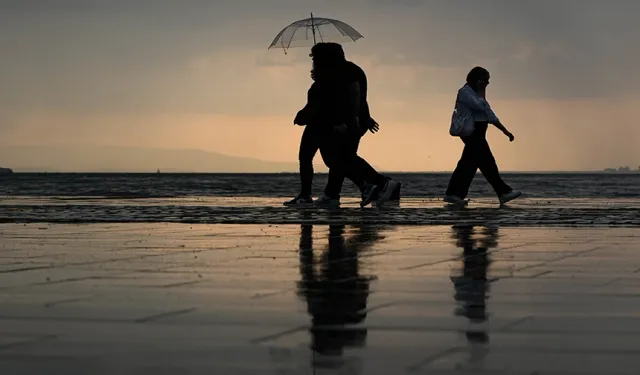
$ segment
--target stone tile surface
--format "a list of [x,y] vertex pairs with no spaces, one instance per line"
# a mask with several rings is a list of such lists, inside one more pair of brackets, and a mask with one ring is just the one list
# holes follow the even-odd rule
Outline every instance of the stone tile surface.
[[0,223],[184,223],[207,224],[332,224],[338,222],[349,224],[359,223],[405,225],[453,225],[461,222],[470,225],[498,225],[505,227],[537,225],[563,227],[581,226],[624,227],[640,227],[640,201],[636,198],[547,198],[523,197],[511,202],[506,206],[500,207],[497,198],[474,198],[466,208],[452,207],[443,203],[441,197],[433,198],[403,197],[399,203],[389,203],[380,209],[369,207],[361,210],[358,199],[348,198],[343,199],[341,208],[331,210],[310,208],[302,209],[285,207],[281,204],[292,197],[271,198],[261,197],[218,197],[107,199],[74,197],[68,200],[57,197],[0,197]]
[[508,228],[497,226],[290,225],[213,225],[140,223],[136,224],[2,224],[0,232],[0,374],[470,374],[638,374],[640,362],[640,232],[635,228]]

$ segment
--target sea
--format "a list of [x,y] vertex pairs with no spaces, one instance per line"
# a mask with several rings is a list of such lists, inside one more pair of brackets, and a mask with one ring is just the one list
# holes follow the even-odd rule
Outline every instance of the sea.
[[[281,203],[295,196],[299,189],[299,176],[295,173],[254,174],[136,173],[15,173],[0,177],[0,222],[131,222],[203,222],[214,223],[231,221],[260,222],[260,218],[282,219],[293,215]],[[513,187],[522,191],[524,198],[516,203],[526,208],[561,200],[565,207],[578,206],[584,207],[602,205],[607,202],[616,202],[618,209],[640,207],[640,173],[577,173],[503,173],[504,180]],[[387,175],[402,183],[402,198],[399,210],[438,204],[442,207],[441,200],[451,173],[388,173]],[[496,202],[494,192],[479,172],[471,185],[469,196],[474,202]],[[343,208],[357,207],[359,192],[348,179],[343,188]],[[314,195],[320,195],[328,175],[319,173],[314,177]]]

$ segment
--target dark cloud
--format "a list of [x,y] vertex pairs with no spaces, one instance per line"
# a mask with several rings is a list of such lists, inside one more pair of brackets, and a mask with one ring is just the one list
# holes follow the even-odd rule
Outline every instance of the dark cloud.
[[[269,84],[257,81],[265,69],[290,68],[292,73],[308,77],[308,56],[299,51],[283,58],[281,51],[266,51],[267,46],[280,29],[311,11],[316,15],[341,19],[356,28],[366,38],[344,46],[350,56],[392,69],[412,67],[418,73],[412,84],[396,85],[391,81],[380,82],[375,75],[369,75],[373,84],[383,84],[393,92],[413,98],[449,92],[462,81],[467,70],[478,63],[484,65],[493,72],[492,95],[503,98],[541,97],[554,98],[635,95],[639,94],[640,78],[635,71],[640,62],[640,51],[634,47],[640,35],[640,27],[635,18],[640,11],[640,2],[628,0],[568,0],[525,2],[490,0],[479,2],[464,0],[383,0],[343,2],[338,1],[284,0],[259,1],[201,0],[114,0],[0,1],[0,47],[4,53],[0,68],[0,106],[5,110],[56,108],[72,111],[149,111],[168,110],[247,111],[247,105],[231,105],[233,95],[228,94],[213,102],[210,91],[230,92],[220,85],[228,84],[230,74],[238,74],[232,85],[249,88],[243,100],[252,102],[251,110],[275,111],[275,106],[250,87]],[[255,50],[255,57],[245,55],[256,72],[232,70],[214,72],[206,81],[188,76],[193,58],[223,56]],[[282,102],[296,94],[282,94]]]
[[[495,94],[505,97],[540,97],[553,98],[634,95],[639,95],[640,79],[635,70],[640,62],[640,51],[633,47],[640,36],[640,24],[635,21],[640,10],[640,2],[628,0],[616,0],[608,2],[593,0],[571,0],[524,2],[501,0],[489,0],[478,2],[459,0],[442,1],[432,0],[407,0],[403,1],[371,0],[372,4],[384,7],[386,22],[381,19],[375,21],[385,26],[372,30],[364,36],[376,39],[377,50],[370,45],[360,51],[361,55],[371,57],[380,64],[397,65],[414,64],[445,69],[456,69],[462,74],[474,65],[485,64],[495,73]],[[416,88],[422,84],[416,81]]]

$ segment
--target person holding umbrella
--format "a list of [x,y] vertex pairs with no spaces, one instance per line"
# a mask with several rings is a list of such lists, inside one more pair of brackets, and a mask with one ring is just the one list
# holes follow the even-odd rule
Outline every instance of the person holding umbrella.
[[[367,115],[367,109],[363,107],[359,76],[345,57],[341,45],[334,43],[318,43],[312,50],[314,89],[311,94],[316,95],[312,118],[320,124],[318,134],[320,152],[325,163],[329,168],[329,179],[323,196],[313,203],[322,206],[338,206],[344,176],[357,183],[363,181],[367,182],[363,189],[361,206],[365,206],[375,199],[378,206],[382,206],[401,187],[399,183],[378,173],[367,161],[357,155],[360,138],[372,126]],[[365,114],[362,123],[359,117]]]
[[[328,18],[315,18],[312,13],[310,18],[293,22],[282,30],[274,39],[269,48],[279,47],[285,51],[291,47],[308,45],[312,35],[314,47],[310,56],[312,58],[315,50],[332,50],[339,59],[346,61],[342,47],[336,43],[324,43],[325,39],[345,41],[355,41],[362,38],[361,34],[344,22]],[[309,90],[307,105],[299,111],[294,120],[294,124],[306,127],[301,138],[299,154],[301,187],[300,194],[291,200],[284,202],[284,206],[305,206],[313,203],[311,191],[313,179],[313,159],[319,149],[322,136],[322,114],[318,110],[318,90],[315,82]],[[368,130],[375,134],[379,129],[379,124],[371,117],[367,100],[367,78],[363,70],[353,62],[347,61],[347,68],[359,83],[361,109],[359,115],[360,126],[362,130],[361,138]],[[357,176],[352,175],[348,177],[360,188],[362,196],[362,206],[378,199],[376,191],[371,195],[372,186]],[[335,172],[331,173],[325,191],[340,191],[345,177]],[[326,199],[326,195],[316,201],[317,205],[339,205],[339,199]],[[400,197],[400,184],[398,183],[390,199],[397,202]],[[354,145],[357,151],[359,144],[359,139]],[[322,41],[318,45],[317,38]]]
[[[311,192],[313,177],[313,159],[319,149],[321,140],[321,130],[322,124],[318,124],[318,120],[322,121],[318,111],[317,100],[313,97],[318,90],[316,82],[309,88],[307,105],[299,111],[294,120],[295,125],[306,126],[301,139],[299,154],[301,189],[300,194],[291,200],[283,203],[287,206],[307,205],[312,203]],[[365,72],[357,65],[350,61],[346,61],[342,47],[338,44],[332,43],[318,43],[312,50],[312,57],[314,52],[324,48],[333,49],[337,57],[345,60],[350,74],[357,80],[360,86],[360,106],[359,116],[361,131],[360,138],[368,131],[375,134],[379,129],[379,124],[371,117],[367,100],[367,80]],[[363,206],[377,199],[377,195],[369,196],[372,185],[356,176],[350,176],[351,180],[357,185],[361,193]],[[346,177],[335,172],[330,174],[325,191],[340,191]],[[317,205],[339,205],[339,199],[327,199],[326,195],[315,201]],[[400,199],[400,186],[399,182],[390,199],[396,201]],[[357,151],[360,139],[359,138],[354,145]]]

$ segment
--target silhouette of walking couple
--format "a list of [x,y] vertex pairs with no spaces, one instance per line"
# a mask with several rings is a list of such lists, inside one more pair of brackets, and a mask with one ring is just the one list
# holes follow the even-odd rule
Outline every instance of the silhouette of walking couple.
[[[360,140],[367,132],[376,133],[380,126],[371,116],[367,100],[367,80],[365,72],[356,64],[346,59],[342,46],[336,43],[318,43],[310,50],[313,66],[311,73],[312,84],[308,91],[306,106],[295,115],[294,124],[305,127],[301,140],[299,154],[301,189],[300,194],[291,200],[284,203],[285,206],[303,206],[340,207],[340,195],[345,178],[351,180],[361,191],[361,207],[373,204],[379,207],[390,201],[400,201],[401,183],[381,174],[358,154]],[[451,136],[459,136],[465,144],[462,156],[450,180],[444,199],[447,203],[465,205],[469,188],[478,168],[492,186],[503,204],[520,196],[520,192],[515,191],[501,179],[496,163],[486,139],[486,133],[489,123],[493,124],[513,141],[514,137],[500,122],[486,100],[486,88],[489,83],[489,71],[480,67],[476,67],[468,73],[466,84],[459,90],[450,130]],[[323,195],[316,200],[312,200],[313,159],[318,151],[329,170],[328,180]]]

